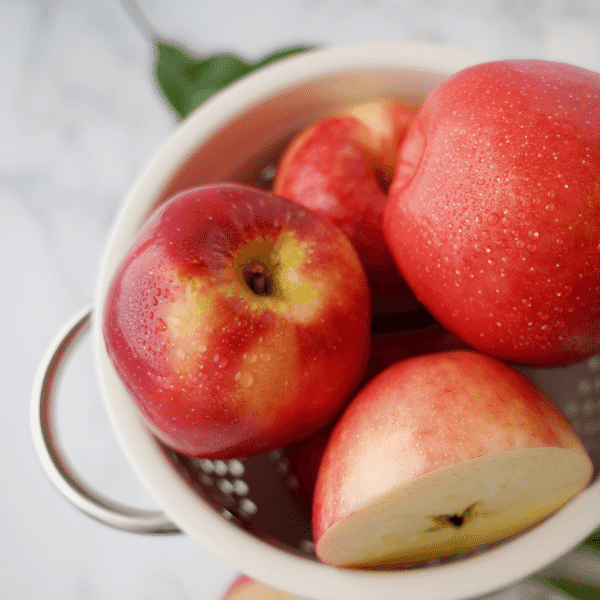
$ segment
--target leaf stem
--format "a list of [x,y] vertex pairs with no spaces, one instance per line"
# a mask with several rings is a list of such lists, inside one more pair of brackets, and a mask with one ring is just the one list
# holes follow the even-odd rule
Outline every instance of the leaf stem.
[[127,14],[143,36],[147,41],[154,45],[161,39],[161,37],[156,29],[152,24],[136,0],[120,0],[120,2]]

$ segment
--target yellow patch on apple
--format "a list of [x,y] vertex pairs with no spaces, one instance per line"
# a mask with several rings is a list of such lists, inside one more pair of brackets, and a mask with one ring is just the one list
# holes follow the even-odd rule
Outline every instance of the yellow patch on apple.
[[310,263],[310,242],[299,240],[294,232],[285,231],[275,238],[257,238],[251,240],[239,250],[234,258],[235,272],[231,277],[232,284],[227,288],[227,294],[233,297],[245,297],[251,312],[269,310],[279,315],[304,323],[310,322],[321,308],[321,295],[317,282],[309,280],[305,271],[305,266]]

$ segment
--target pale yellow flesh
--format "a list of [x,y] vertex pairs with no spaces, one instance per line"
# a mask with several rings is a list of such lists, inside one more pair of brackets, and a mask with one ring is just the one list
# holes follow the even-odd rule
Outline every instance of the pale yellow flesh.
[[[360,567],[400,565],[463,553],[510,536],[538,522],[558,509],[586,486],[592,474],[592,464],[586,455],[571,449],[549,448],[534,448],[508,451],[497,455],[481,457],[420,476],[370,501],[329,528],[318,541],[317,550],[320,558],[329,564]],[[464,516],[463,525],[455,527],[444,516]]]
[[271,587],[256,581],[248,581],[235,590],[229,595],[227,595],[226,600],[308,600],[303,597],[287,593]]

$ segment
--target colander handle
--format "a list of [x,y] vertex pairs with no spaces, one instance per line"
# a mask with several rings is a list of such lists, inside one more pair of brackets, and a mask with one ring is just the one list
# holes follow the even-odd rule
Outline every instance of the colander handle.
[[89,329],[92,310],[92,305],[85,307],[72,317],[57,334],[46,351],[38,368],[34,382],[31,405],[31,425],[34,444],[45,471],[60,491],[78,508],[91,517],[114,528],[130,532],[145,534],[170,534],[181,533],[180,529],[170,521],[163,512],[132,508],[111,500],[94,490],[79,477],[66,459],[58,442],[55,421],[55,394],[62,369],[74,346]]

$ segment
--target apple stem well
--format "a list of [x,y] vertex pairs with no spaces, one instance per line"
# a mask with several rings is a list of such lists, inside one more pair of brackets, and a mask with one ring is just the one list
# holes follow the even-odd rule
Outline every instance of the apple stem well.
[[273,278],[267,266],[259,260],[253,260],[244,266],[243,271],[243,278],[245,282],[254,294],[261,296],[269,296],[273,295]]

